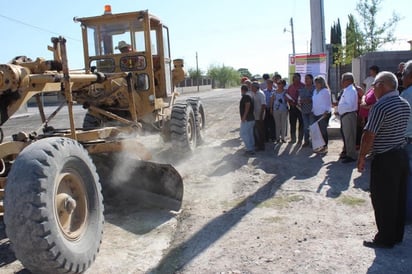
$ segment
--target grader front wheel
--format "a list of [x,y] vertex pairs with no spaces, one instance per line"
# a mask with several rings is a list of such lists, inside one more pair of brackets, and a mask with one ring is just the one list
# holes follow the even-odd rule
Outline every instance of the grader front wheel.
[[40,140],[26,147],[17,157],[8,176],[4,199],[6,232],[12,244],[16,256],[28,270],[34,273],[80,273],[85,271],[94,261],[99,249],[102,237],[104,219],[103,214],[103,204],[100,185],[96,169],[86,150],[78,142],[67,138],[53,137]]
[[171,116],[170,124],[171,136],[172,144],[174,149],[181,153],[189,152],[194,150],[197,144],[196,123],[195,115],[192,107],[190,103],[186,102],[178,102],[173,106]]

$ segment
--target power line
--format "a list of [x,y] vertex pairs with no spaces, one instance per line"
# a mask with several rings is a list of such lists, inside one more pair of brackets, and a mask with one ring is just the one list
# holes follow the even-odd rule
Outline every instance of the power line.
[[[60,36],[61,34],[47,29],[30,24],[17,19],[12,18],[4,15],[0,14],[0,17],[4,18],[10,21],[24,25],[38,30],[56,35]],[[63,36],[67,39],[73,40],[79,42],[81,42],[81,40],[68,36]]]

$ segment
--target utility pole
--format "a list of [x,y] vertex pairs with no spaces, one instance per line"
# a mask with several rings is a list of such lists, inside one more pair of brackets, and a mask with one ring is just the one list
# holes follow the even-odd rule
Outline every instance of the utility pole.
[[200,79],[198,64],[198,54],[196,51],[196,66],[197,74],[196,72],[197,78],[197,92],[199,92],[199,77]]
[[326,44],[325,34],[324,17],[323,0],[310,0],[311,27],[311,54],[325,53],[326,47],[325,42]]
[[292,38],[292,45],[293,55],[294,57],[296,53],[295,52],[295,44],[294,33],[293,18],[290,18],[290,24],[291,30],[289,30],[291,31],[287,30],[286,26],[283,31],[283,32],[287,32],[285,31],[291,32]]
[[294,32],[293,19],[291,16],[290,21],[291,30],[292,40],[293,56],[295,56],[295,45]]

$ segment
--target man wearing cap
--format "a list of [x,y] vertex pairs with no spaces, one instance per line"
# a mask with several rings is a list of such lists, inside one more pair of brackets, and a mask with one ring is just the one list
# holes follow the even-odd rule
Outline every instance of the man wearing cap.
[[131,45],[126,43],[125,41],[119,41],[118,46],[115,48],[118,49],[121,53],[125,53],[133,51],[132,50]]
[[251,86],[254,104],[254,108],[255,124],[254,128],[255,138],[255,146],[257,151],[265,149],[265,132],[264,121],[266,106],[266,98],[264,92],[260,90],[260,86],[258,82],[254,81]]

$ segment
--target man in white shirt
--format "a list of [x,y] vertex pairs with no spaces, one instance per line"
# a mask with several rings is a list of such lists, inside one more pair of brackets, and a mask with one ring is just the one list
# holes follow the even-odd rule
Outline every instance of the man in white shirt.
[[343,74],[341,80],[341,84],[343,89],[344,89],[338,104],[338,112],[340,116],[341,124],[341,129],[344,145],[344,151],[346,156],[343,158],[342,163],[347,163],[356,161],[357,157],[356,148],[356,129],[357,121],[358,99],[358,95],[356,89],[354,85],[354,79],[353,74],[348,72]]

